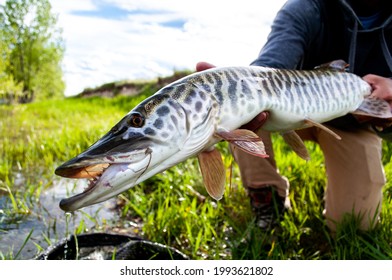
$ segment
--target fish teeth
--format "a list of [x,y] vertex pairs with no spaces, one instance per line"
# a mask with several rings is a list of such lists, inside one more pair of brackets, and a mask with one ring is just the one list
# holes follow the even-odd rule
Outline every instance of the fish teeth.
[[95,187],[93,186],[95,186],[97,182],[103,174],[105,171],[110,165],[109,164],[105,167],[102,167],[102,171],[99,173],[94,177],[88,178],[88,182],[87,186],[84,190],[84,192],[86,192],[93,188]]

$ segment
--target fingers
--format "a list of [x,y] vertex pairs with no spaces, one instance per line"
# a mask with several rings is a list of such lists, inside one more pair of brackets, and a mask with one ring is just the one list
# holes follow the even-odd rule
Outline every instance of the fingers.
[[387,78],[376,75],[370,74],[367,75],[363,77],[363,81],[364,80],[370,84],[372,88],[372,96],[378,98],[385,100],[391,104],[392,104],[392,79]]
[[216,66],[207,62],[198,62],[196,66],[196,71],[198,72],[206,70],[212,68],[216,67]]
[[376,75],[372,74],[368,74],[363,77],[363,81],[364,80],[370,84],[372,85],[372,84],[376,83],[382,79],[383,79],[383,77]]
[[249,122],[241,127],[241,129],[247,129],[255,132],[262,127],[265,122],[267,121],[269,114],[266,110],[265,112],[262,112],[259,114]]

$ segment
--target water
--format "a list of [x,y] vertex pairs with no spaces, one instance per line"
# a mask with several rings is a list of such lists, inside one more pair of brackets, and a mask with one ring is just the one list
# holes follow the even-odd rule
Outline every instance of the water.
[[78,180],[60,179],[55,182],[52,187],[42,192],[39,201],[35,203],[31,214],[20,217],[14,220],[5,220],[1,209],[6,209],[8,203],[4,196],[0,196],[0,251],[4,256],[8,256],[11,251],[14,258],[24,243],[29,233],[33,230],[32,235],[19,255],[17,259],[30,259],[35,257],[40,246],[44,250],[50,245],[74,233],[74,230],[81,226],[87,230],[93,230],[101,225],[106,221],[118,220],[118,216],[113,209],[115,205],[115,198],[102,203],[85,208],[72,214],[63,212],[58,205],[61,199],[81,192],[86,186],[86,182],[82,180]]

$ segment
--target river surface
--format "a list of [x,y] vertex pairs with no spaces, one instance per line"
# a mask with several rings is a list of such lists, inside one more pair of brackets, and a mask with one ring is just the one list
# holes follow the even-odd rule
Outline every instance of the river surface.
[[[35,257],[40,247],[44,250],[51,244],[53,244],[75,232],[73,231],[79,227],[84,227],[84,232],[93,230],[105,223],[118,219],[118,214],[113,210],[116,202],[115,198],[109,200],[103,203],[84,208],[72,214],[63,212],[59,207],[60,199],[82,192],[87,183],[83,180],[78,180],[60,179],[51,187],[41,193],[39,201],[35,203],[31,213],[13,221],[6,221],[1,217],[5,213],[0,211],[0,252],[3,256],[9,257],[11,253],[14,259],[20,248],[23,248],[19,254],[18,259],[31,259]],[[4,209],[10,205],[4,196],[0,196],[0,209]],[[23,247],[23,243],[32,231],[31,236]]]

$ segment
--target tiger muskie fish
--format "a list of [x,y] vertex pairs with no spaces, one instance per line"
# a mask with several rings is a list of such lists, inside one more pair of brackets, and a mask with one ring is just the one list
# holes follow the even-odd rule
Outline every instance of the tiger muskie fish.
[[325,122],[349,113],[387,119],[392,119],[389,104],[381,99],[370,98],[371,86],[356,75],[326,67],[307,71],[293,70],[281,70],[263,67],[229,67],[215,68],[189,75],[164,87],[135,107],[106,134],[85,151],[57,168],[55,173],[60,176],[72,178],[86,178],[91,179],[85,191],[72,197],[60,201],[60,208],[66,211],[73,211],[83,207],[104,201],[197,154],[206,189],[211,196],[218,200],[223,196],[225,185],[225,169],[219,151],[214,148],[214,144],[223,140],[230,142],[231,146],[260,157],[267,157],[262,140],[254,132],[239,128],[264,111],[269,112],[269,117],[261,129],[282,133],[285,140],[299,156],[308,160],[309,156],[302,141],[294,131],[311,126],[317,126],[339,139],[340,137],[320,123]]

